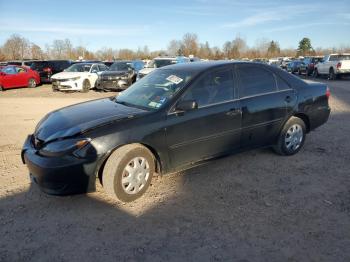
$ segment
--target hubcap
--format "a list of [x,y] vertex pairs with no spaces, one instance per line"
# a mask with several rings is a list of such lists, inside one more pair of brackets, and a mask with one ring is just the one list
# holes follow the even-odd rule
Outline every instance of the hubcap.
[[288,149],[293,151],[297,150],[300,146],[303,140],[303,132],[302,128],[299,124],[295,124],[291,126],[286,133],[285,138],[285,144],[287,148]]
[[128,163],[124,169],[122,177],[122,187],[124,191],[128,194],[136,194],[141,190],[143,189],[147,182],[149,178],[150,172],[149,164],[147,160],[145,158],[141,157],[138,157],[134,158]]
[[30,87],[35,87],[35,82],[32,78],[30,81]]

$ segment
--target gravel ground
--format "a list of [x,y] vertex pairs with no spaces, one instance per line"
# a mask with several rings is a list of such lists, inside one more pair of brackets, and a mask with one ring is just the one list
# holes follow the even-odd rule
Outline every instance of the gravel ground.
[[95,193],[64,197],[49,196],[41,192],[35,185],[31,185],[26,167],[20,162],[20,150],[26,135],[32,132],[36,124],[48,111],[77,102],[113,95],[112,93],[53,93],[48,85],[33,89],[22,89],[10,90],[0,93],[0,215],[0,261],[203,261],[350,261],[350,142],[349,138],[350,124],[350,80],[330,81],[320,79],[331,87],[331,101],[332,113],[328,123],[308,135],[303,149],[296,156],[284,157],[276,155],[269,149],[256,150],[212,161],[205,165],[183,172],[155,178],[145,196],[131,204],[124,204],[109,198],[100,186]]

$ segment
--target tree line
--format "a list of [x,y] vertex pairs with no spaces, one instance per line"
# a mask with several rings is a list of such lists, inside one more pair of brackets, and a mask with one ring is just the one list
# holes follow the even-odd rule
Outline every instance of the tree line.
[[90,60],[94,59],[103,60],[128,59],[150,59],[157,56],[187,56],[191,55],[205,59],[239,59],[246,58],[250,59],[257,58],[269,58],[282,56],[293,57],[312,55],[321,55],[329,53],[342,52],[350,52],[350,47],[326,48],[313,48],[310,39],[306,37],[300,40],[297,49],[282,49],[277,41],[264,38],[258,39],[253,47],[248,46],[246,41],[242,36],[238,35],[233,39],[224,43],[222,47],[215,46],[211,47],[208,41],[201,43],[197,34],[191,33],[187,33],[180,39],[171,40],[165,50],[158,50],[150,51],[148,46],[140,47],[136,50],[126,48],[122,49],[117,49],[110,47],[105,47],[93,52],[82,45],[74,46],[69,39],[58,39],[49,44],[46,44],[44,48],[17,34],[10,36],[0,48],[0,61],[12,60],[35,59],[69,59],[74,60],[81,59]]

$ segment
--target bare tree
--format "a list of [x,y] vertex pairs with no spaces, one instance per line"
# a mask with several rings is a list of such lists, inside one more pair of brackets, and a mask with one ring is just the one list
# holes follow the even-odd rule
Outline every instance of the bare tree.
[[182,43],[184,48],[183,53],[183,55],[187,56],[192,55],[197,55],[199,43],[198,45],[198,37],[196,34],[192,33],[186,33],[183,37]]
[[241,37],[238,34],[234,40],[233,40],[231,45],[232,47],[231,51],[232,53],[232,58],[240,58],[244,53],[247,49],[247,45],[245,40]]
[[178,55],[182,55],[181,52],[182,42],[179,40],[171,40],[168,45],[168,46],[167,50],[169,55],[174,56]]
[[29,41],[26,39],[18,35],[14,34],[6,41],[3,47],[3,50],[6,55],[7,59],[11,59],[15,60],[24,59],[29,53]]
[[44,53],[40,47],[40,46],[37,45],[33,43],[31,43],[31,49],[30,47],[31,53],[31,58],[34,59],[44,59],[45,56]]
[[226,59],[227,58],[233,58],[231,57],[232,51],[232,43],[230,41],[226,41],[223,46],[223,53]]

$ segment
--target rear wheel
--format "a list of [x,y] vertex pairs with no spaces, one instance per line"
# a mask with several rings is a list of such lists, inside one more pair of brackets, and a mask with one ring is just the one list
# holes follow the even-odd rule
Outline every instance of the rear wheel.
[[277,143],[274,147],[275,152],[281,155],[293,155],[297,153],[302,147],[305,141],[306,133],[306,128],[305,124],[303,120],[297,117],[291,117],[285,124],[279,136]]
[[6,91],[5,90],[0,84],[0,92],[2,91]]
[[152,153],[145,147],[139,144],[131,144],[122,147],[114,151],[108,159],[104,168],[102,178],[104,190],[111,196],[115,197],[124,202],[130,202],[135,200],[143,195],[149,186],[155,169],[155,161]]
[[28,80],[28,87],[31,88],[35,88],[37,84],[36,83],[35,79],[31,78]]
[[336,80],[336,75],[333,68],[332,67],[329,71],[329,79],[332,80]]
[[82,92],[83,92],[85,93],[89,91],[91,86],[90,81],[86,79],[83,81]]

